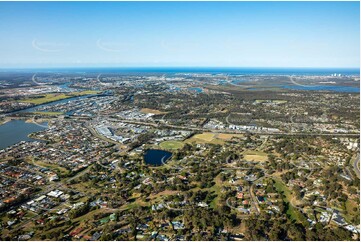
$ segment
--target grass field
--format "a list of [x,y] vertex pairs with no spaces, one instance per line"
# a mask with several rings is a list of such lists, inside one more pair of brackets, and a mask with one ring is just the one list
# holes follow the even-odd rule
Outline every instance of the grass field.
[[203,134],[198,134],[194,136],[195,138],[206,141],[210,142],[211,141],[214,139],[215,134],[211,133],[201,133]]
[[62,112],[33,112],[33,114],[42,115],[47,115],[52,116],[55,115],[53,116],[57,115],[61,115],[64,113]]
[[219,144],[223,144],[224,142],[225,141],[216,138],[216,134],[212,133],[204,133],[200,134],[197,134],[193,136],[185,141],[186,143],[190,143],[194,142],[198,144],[204,143]]
[[[348,199],[345,204],[346,209],[345,213],[346,211],[345,217],[350,223],[353,217],[359,216],[359,209],[357,209],[358,207],[358,203],[352,200]],[[356,211],[352,210],[355,208],[356,208]]]
[[19,101],[19,102],[23,102],[37,104],[43,104],[49,102],[56,101],[64,99],[71,97],[71,96],[64,94],[45,94],[44,96],[37,98],[31,98],[20,100]]
[[273,103],[280,104],[286,103],[289,101],[283,100],[273,100]]
[[209,189],[210,192],[214,192],[217,196],[210,204],[211,209],[212,208],[216,208],[221,206],[219,199],[221,195],[221,191],[222,183],[219,177],[221,176],[217,175],[218,176],[214,178],[215,185]]
[[244,159],[248,161],[258,161],[263,162],[267,161],[268,157],[266,153],[259,151],[248,150],[248,151],[243,152]]
[[164,149],[176,150],[177,149],[183,148],[184,144],[183,142],[179,141],[165,141],[161,143],[160,142],[160,147]]
[[54,164],[42,162],[40,161],[35,161],[34,159],[33,163],[36,165],[41,166],[39,167],[44,167],[48,168],[53,171],[61,175],[66,176],[69,174],[69,170],[68,170],[65,168]]
[[204,132],[206,133],[198,134],[197,134],[190,138],[185,141],[186,143],[190,143],[194,142],[198,144],[199,143],[203,143],[220,144],[224,144],[224,141],[230,140],[235,137],[243,137],[243,134],[236,134],[218,133],[214,133]]
[[276,178],[274,178],[275,183],[275,187],[278,192],[283,192],[284,196],[283,200],[288,204],[288,209],[286,213],[292,220],[295,220],[301,223],[303,223],[307,224],[307,221],[305,217],[298,209],[294,207],[290,204],[290,200],[292,199],[292,193],[289,189],[280,179]]
[[73,97],[87,95],[100,93],[97,91],[89,90],[85,90],[87,91],[75,92],[67,94],[61,93],[55,93],[42,95],[41,97],[30,98],[19,100],[19,102],[33,103],[34,104],[38,105],[50,102],[57,101]]
[[73,95],[79,96],[82,95],[89,95],[96,94],[100,93],[100,91],[90,90],[86,90],[84,91],[83,91],[71,93]]
[[216,138],[224,140],[230,140],[234,137],[242,137],[245,135],[241,134],[232,134],[220,133],[216,135]]
[[163,112],[158,110],[146,108],[143,108],[139,111],[143,113],[159,114],[165,114],[168,112]]
[[179,193],[180,191],[169,190],[165,190],[156,194],[152,194],[148,197],[153,200],[157,200],[162,201],[164,198],[164,196],[175,195]]

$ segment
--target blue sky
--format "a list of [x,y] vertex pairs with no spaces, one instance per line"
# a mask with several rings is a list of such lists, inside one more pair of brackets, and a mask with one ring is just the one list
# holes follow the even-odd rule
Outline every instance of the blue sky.
[[101,2],[0,2],[0,67],[81,67],[182,66],[255,67],[360,67],[360,28],[359,24],[360,12],[359,2]]

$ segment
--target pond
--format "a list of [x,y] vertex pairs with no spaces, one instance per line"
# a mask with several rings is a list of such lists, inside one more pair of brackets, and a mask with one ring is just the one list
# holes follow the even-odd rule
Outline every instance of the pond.
[[165,164],[168,159],[172,156],[172,153],[167,151],[162,150],[150,149],[146,151],[144,155],[144,160],[146,164],[151,165],[157,166]]
[[202,93],[203,91],[203,89],[199,87],[191,87],[189,88],[188,89],[188,90],[193,91],[197,93]]

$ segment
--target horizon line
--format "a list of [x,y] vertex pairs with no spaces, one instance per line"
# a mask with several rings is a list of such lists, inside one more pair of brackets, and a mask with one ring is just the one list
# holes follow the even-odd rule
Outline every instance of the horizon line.
[[121,69],[125,69],[146,68],[150,69],[163,68],[165,69],[170,68],[201,68],[199,69],[206,68],[212,68],[217,69],[221,68],[230,69],[243,69],[247,68],[252,69],[257,69],[261,68],[266,69],[356,69],[360,70],[360,67],[298,67],[300,66],[289,67],[273,66],[275,67],[259,66],[255,67],[254,65],[253,67],[247,66],[57,66],[49,67],[51,66],[48,66],[44,67],[0,67],[1,70],[14,69],[73,69],[82,68],[89,69],[104,68],[115,69],[113,68]]

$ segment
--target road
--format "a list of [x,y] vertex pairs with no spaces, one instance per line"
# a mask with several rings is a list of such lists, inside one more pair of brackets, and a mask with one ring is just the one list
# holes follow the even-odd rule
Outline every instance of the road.
[[121,143],[119,143],[110,139],[109,139],[104,136],[97,133],[91,126],[92,125],[85,125],[91,133],[93,135],[98,138],[108,142],[111,143],[115,144],[116,145],[121,145]]
[[[36,198],[37,197],[41,197],[39,196],[45,195],[51,191],[58,189],[67,190],[61,182],[57,182],[47,186],[46,189],[38,193],[35,193],[31,195],[17,206],[18,207],[20,207],[25,204],[31,200]],[[11,232],[19,229],[24,226],[31,221],[35,221],[41,214],[38,214],[33,217],[29,218],[26,220],[22,221],[14,226],[14,227],[10,229]],[[9,208],[3,211],[3,213],[4,213],[13,209],[13,207],[9,207]]]
[[32,118],[31,123],[32,123],[43,128],[48,128],[48,126],[47,125],[43,125],[36,122],[35,119],[36,115],[35,114]]
[[[258,181],[265,178],[269,177],[269,175],[265,173],[265,170],[261,168],[257,168],[263,170],[264,174],[264,176],[260,176],[259,178],[252,182],[251,186],[250,184],[249,192],[251,199],[252,205],[253,203],[253,208],[255,208],[255,211],[257,215],[259,215],[261,210],[260,211],[259,203],[255,195],[254,194],[253,189],[254,191],[254,186],[256,183]],[[222,170],[247,170],[248,168],[232,168],[224,167],[226,168],[222,168]],[[230,208],[237,209],[233,207],[231,206],[230,206],[228,202],[229,198],[226,201],[227,206],[229,206]],[[246,216],[251,216],[249,215],[243,215]],[[249,168],[251,169],[256,169],[254,168]]]
[[74,176],[66,180],[66,183],[69,183],[73,180],[80,177],[89,171],[92,166],[92,164],[90,165],[83,170],[79,172]]
[[252,199],[253,204],[256,209],[257,212],[255,213],[258,215],[260,214],[260,210],[258,201],[255,195],[254,194],[254,186],[255,182],[261,178],[265,178],[266,177],[261,177],[254,182],[252,184],[250,187],[249,191],[251,199]]
[[266,144],[269,138],[269,136],[267,136],[264,141],[261,145],[261,146],[256,149],[261,151],[265,148],[264,147]]
[[229,116],[230,118],[231,113],[226,117],[225,121],[226,119],[227,124],[232,125],[229,121]]

